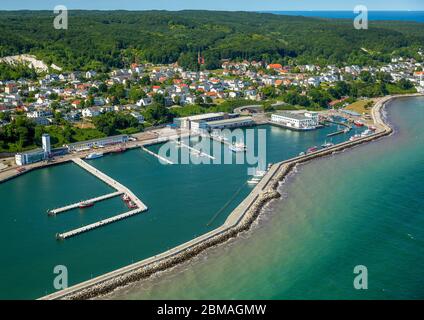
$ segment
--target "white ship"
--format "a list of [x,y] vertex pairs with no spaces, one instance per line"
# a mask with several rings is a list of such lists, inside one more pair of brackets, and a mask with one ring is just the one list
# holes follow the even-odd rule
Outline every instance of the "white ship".
[[96,159],[102,157],[103,157],[104,154],[102,153],[91,153],[84,158],[87,160],[91,160]]
[[233,143],[233,144],[229,146],[229,149],[234,152],[245,152],[247,148],[245,144],[243,143]]

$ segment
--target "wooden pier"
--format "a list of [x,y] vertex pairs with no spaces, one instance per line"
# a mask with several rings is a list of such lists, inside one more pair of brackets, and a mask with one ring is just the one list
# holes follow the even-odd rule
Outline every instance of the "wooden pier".
[[98,202],[115,197],[120,195],[123,194],[123,191],[117,191],[112,193],[111,193],[97,197],[92,199],[86,200],[66,206],[48,211],[49,216],[50,215],[54,215],[68,211],[77,208],[83,203],[94,203]]

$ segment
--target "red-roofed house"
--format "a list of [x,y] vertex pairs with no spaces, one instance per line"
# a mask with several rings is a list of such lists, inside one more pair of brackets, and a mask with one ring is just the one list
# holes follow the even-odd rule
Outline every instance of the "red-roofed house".
[[280,64],[269,64],[267,67],[268,71],[269,69],[278,70],[282,70],[283,68],[284,67]]

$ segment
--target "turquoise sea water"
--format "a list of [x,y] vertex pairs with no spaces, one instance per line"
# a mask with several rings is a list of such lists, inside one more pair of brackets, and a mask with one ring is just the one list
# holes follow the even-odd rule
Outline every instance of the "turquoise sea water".
[[[222,246],[212,249],[186,264],[125,289],[115,292],[112,298],[138,299],[424,299],[424,293],[424,194],[424,97],[396,100],[388,109],[390,120],[396,126],[396,134],[327,158],[323,158],[298,167],[298,174],[292,175],[282,187],[283,199],[274,201],[266,210],[252,230]],[[356,265],[365,265],[368,270],[368,290],[357,291],[353,287],[353,270]]]
[[[128,187],[142,199],[149,208],[147,212],[63,241],[56,241],[55,234],[73,229],[129,210],[118,197],[97,204],[92,208],[67,212],[53,217],[46,216],[47,210],[105,194],[113,190],[74,164],[65,164],[28,173],[16,179],[0,184],[0,243],[1,247],[0,264],[0,298],[35,298],[53,292],[54,266],[64,265],[68,268],[69,286],[162,252],[215,228],[224,222],[228,215],[253,188],[245,183],[250,178],[247,174],[247,165],[161,165],[158,160],[139,149],[122,154],[106,156],[89,162]],[[326,139],[326,134],[336,130],[335,126],[311,132],[294,132],[277,127],[261,126],[254,130],[265,130],[267,135],[267,163],[275,162],[292,157],[312,146],[322,144]],[[332,138],[335,144],[349,136],[342,135]],[[222,148],[222,152],[229,153],[228,148]],[[160,146],[151,146],[152,150],[157,150]]]
[[[391,20],[400,21],[410,21],[424,23],[424,11],[369,11],[368,18],[369,16],[369,20],[379,20],[383,21],[386,20],[393,21]],[[358,15],[353,12],[353,7],[351,11],[266,11],[274,14],[288,15],[323,18],[340,19],[353,19]]]

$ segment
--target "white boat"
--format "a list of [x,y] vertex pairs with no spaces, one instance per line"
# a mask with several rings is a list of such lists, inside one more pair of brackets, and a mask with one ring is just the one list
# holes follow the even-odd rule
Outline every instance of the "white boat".
[[266,171],[257,170],[254,176],[255,177],[263,178],[261,177],[265,176],[266,172]]
[[328,148],[334,146],[334,143],[330,142],[327,143],[326,141],[323,145],[320,146],[323,148]]
[[360,138],[362,136],[359,134],[355,134],[354,136],[350,137],[349,141],[354,141]]
[[246,150],[247,149],[245,144],[243,143],[232,143],[234,144],[230,145],[229,149],[234,152],[245,152]]
[[361,133],[361,137],[365,137],[373,133],[372,132],[370,129],[366,129],[365,131]]
[[88,155],[84,158],[87,160],[91,160],[96,159],[102,157],[103,157],[104,154],[102,153],[92,153]]
[[253,184],[251,185],[256,184],[257,184],[259,183],[261,179],[259,178],[255,178],[255,177],[247,181],[248,184]]

